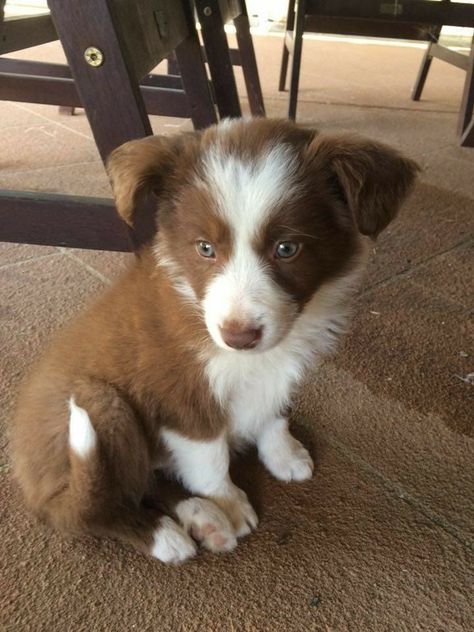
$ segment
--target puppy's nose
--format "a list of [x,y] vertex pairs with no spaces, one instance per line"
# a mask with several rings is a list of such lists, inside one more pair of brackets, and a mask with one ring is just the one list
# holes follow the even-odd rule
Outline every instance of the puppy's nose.
[[237,349],[249,349],[255,347],[262,336],[262,328],[249,327],[249,326],[243,323],[232,321],[224,323],[220,330],[223,341],[230,347]]

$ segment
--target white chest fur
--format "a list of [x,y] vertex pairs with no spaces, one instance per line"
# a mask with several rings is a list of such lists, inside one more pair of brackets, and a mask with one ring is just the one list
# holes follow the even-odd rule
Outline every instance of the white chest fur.
[[255,441],[263,424],[281,415],[290,400],[295,387],[302,377],[306,368],[321,358],[332,350],[339,335],[346,329],[349,297],[352,293],[355,279],[346,277],[319,290],[297,319],[291,331],[277,347],[262,353],[216,349],[206,362],[206,371],[212,393],[229,412],[229,431],[236,441]]

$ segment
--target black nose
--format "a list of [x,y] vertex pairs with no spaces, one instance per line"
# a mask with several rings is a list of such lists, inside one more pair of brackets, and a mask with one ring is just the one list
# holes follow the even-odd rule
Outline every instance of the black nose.
[[219,329],[223,340],[227,346],[237,349],[247,349],[254,348],[262,336],[262,328],[249,327],[241,323],[231,322],[227,322]]

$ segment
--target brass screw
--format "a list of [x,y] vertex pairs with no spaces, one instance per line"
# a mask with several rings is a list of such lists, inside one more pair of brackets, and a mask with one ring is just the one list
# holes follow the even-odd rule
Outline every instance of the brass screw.
[[94,67],[98,67],[102,65],[104,61],[104,56],[103,52],[99,49],[95,47],[88,47],[84,52],[84,58],[88,64]]
[[208,17],[212,15],[212,8],[210,6],[206,6],[205,8],[204,6],[203,12],[204,16]]

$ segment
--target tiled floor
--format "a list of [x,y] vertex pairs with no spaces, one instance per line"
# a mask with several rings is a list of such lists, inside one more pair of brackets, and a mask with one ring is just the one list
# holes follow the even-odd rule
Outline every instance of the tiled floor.
[[[474,371],[473,326],[474,149],[459,148],[454,135],[464,73],[435,60],[421,103],[411,103],[409,96],[422,54],[421,49],[308,40],[304,47],[299,113],[300,121],[328,132],[356,132],[391,143],[419,161],[424,168],[417,188],[397,222],[376,242],[369,272],[356,307],[353,326],[338,355],[307,378],[292,413],[295,430],[311,448],[319,467],[312,482],[287,486],[269,479],[251,454],[239,472],[260,513],[261,527],[228,557],[205,555],[180,568],[166,568],[110,542],[67,542],[27,517],[9,477],[6,430],[1,438],[1,568],[0,612],[7,631],[118,630],[314,631],[466,631],[474,629],[472,598],[474,522],[474,405],[468,375]],[[114,279],[131,255],[8,244],[0,244],[0,415],[4,430],[9,425],[17,384],[52,333]],[[109,189],[84,113],[64,118],[51,106],[0,103],[0,187],[109,196]],[[285,116],[287,96],[276,91],[281,40],[276,37],[255,38],[268,114]],[[189,122],[155,117],[152,125],[158,134],[189,128]],[[62,59],[56,43],[33,52],[36,59]]]

